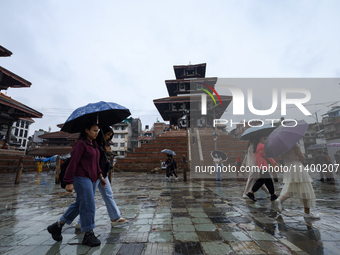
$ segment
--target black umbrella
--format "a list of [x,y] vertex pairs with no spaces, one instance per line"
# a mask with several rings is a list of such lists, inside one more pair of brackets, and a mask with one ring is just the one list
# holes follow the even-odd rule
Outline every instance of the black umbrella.
[[85,125],[90,121],[96,122],[100,127],[113,125],[122,121],[131,115],[130,110],[118,104],[110,102],[105,102],[101,101],[97,103],[91,103],[85,106],[77,108],[68,118],[61,129],[61,131],[70,133],[74,133],[81,132]]
[[221,151],[215,150],[213,151],[211,151],[211,156],[214,158],[219,158],[223,161],[226,161],[228,158],[227,154]]
[[276,130],[276,126],[273,126],[269,124],[265,124],[261,126],[256,126],[248,128],[242,135],[240,139],[243,140],[250,140],[256,137],[265,137],[269,135],[275,128]]

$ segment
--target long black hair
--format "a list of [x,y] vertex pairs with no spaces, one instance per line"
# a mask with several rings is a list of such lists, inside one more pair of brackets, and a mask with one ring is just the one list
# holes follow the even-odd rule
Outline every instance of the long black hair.
[[103,126],[105,127],[100,128],[100,131],[96,139],[96,141],[98,144],[98,145],[102,146],[106,145],[107,141],[104,140],[104,135],[109,132],[111,132],[112,133],[108,140],[112,140],[114,133],[114,132],[111,127],[107,126]]
[[255,153],[257,149],[257,147],[260,142],[260,139],[263,137],[255,137],[252,141],[254,148],[253,153]]
[[89,130],[94,126],[98,126],[98,124],[97,123],[93,121],[88,121],[90,122],[87,122],[84,126],[83,130],[81,131],[79,136],[78,139],[78,140],[82,140],[86,141],[87,139],[87,134],[85,130],[87,129]]

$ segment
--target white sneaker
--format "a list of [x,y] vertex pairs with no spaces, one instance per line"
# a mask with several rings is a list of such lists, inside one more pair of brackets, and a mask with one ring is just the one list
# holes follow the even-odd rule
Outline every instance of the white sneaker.
[[179,181],[179,178],[177,177],[175,178],[176,182]]
[[114,227],[120,225],[122,225],[127,223],[129,222],[125,219],[120,217],[119,219],[115,221],[111,221],[111,226]]
[[245,194],[244,193],[242,197],[244,198],[248,198],[249,197]]
[[280,214],[282,211],[282,204],[279,199],[277,199],[274,201],[275,207],[275,208]]
[[304,218],[319,219],[320,219],[320,216],[317,214],[310,213],[308,214],[304,213],[303,217],[304,215]]
[[168,182],[172,181],[167,177],[164,179]]
[[76,222],[75,228],[79,230],[81,229],[81,224],[77,223]]

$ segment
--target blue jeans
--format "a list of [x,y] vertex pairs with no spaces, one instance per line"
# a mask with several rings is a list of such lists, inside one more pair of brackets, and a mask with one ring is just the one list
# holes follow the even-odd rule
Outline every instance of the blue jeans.
[[85,232],[93,230],[95,226],[95,205],[93,188],[94,184],[89,178],[83,177],[79,177],[75,176],[73,184],[74,189],[77,194],[76,202],[72,203],[65,213],[64,213],[60,219],[60,221],[64,222],[70,225],[74,219],[80,214],[80,219],[82,223],[81,226],[81,232]]
[[[120,211],[119,210],[113,198],[113,194],[112,189],[110,185],[110,183],[107,177],[105,178],[106,182],[106,186],[104,187],[102,187],[102,186],[99,179],[94,183],[93,184],[93,193],[95,194],[98,187],[101,194],[105,203],[109,216],[111,220],[115,220],[121,217]],[[81,219],[78,219],[78,224],[82,225],[81,223]]]

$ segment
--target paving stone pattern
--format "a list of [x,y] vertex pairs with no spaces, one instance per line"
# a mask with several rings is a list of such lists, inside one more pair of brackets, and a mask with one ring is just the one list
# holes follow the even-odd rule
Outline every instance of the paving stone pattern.
[[[91,248],[81,244],[83,234],[75,228],[75,222],[63,228],[63,241],[55,242],[46,230],[48,225],[58,220],[71,203],[75,201],[76,193],[69,193],[54,184],[54,172],[39,174],[23,172],[20,185],[14,185],[15,174],[0,174],[1,191],[0,196],[0,254],[118,254],[129,255],[214,254],[339,254],[340,247],[339,180],[332,182],[313,182],[317,200],[317,208],[312,210],[321,216],[320,220],[304,219],[302,215],[303,208],[294,201],[286,201],[283,214],[278,214],[261,189],[257,194],[257,203],[241,197],[245,184],[245,179],[224,180],[218,184],[214,180],[190,179],[185,183],[181,181],[169,183],[164,181],[164,176],[159,174],[115,173],[112,184],[115,200],[124,218],[130,220],[128,224],[111,228],[105,205],[98,191],[96,195],[96,226],[94,232],[102,242],[101,246]],[[274,183],[278,195],[282,187],[283,183]]]

